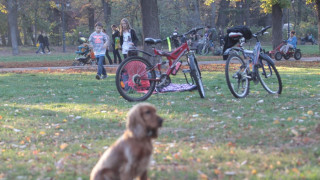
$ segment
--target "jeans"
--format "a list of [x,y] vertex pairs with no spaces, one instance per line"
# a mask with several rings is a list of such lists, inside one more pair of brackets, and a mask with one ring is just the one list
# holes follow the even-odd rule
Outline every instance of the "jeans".
[[105,60],[105,56],[103,55],[98,56],[96,57],[98,64],[98,69],[97,73],[99,76],[104,75],[106,75],[107,74],[105,69],[103,65],[103,64]]
[[43,53],[44,53],[44,47],[43,43],[39,43],[39,47],[37,51],[36,52],[36,53],[40,53],[39,52],[41,48]]

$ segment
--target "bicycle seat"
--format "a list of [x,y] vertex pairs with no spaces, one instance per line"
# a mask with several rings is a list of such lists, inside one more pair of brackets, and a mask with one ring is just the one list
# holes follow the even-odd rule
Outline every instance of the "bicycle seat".
[[157,44],[162,42],[162,40],[160,39],[149,38],[145,38],[144,42],[148,44]]
[[230,38],[238,38],[243,36],[243,34],[239,32],[230,32],[229,35]]

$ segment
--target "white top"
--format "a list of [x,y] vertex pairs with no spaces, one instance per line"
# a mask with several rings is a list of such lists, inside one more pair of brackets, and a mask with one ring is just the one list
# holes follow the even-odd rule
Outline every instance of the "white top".
[[128,44],[131,43],[132,43],[131,33],[129,32],[123,32],[123,39],[122,50],[122,54],[128,54],[128,52],[129,48],[133,45]]

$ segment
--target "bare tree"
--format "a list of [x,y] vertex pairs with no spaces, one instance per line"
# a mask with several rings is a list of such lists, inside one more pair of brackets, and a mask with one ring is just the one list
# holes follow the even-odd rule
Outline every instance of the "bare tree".
[[273,44],[273,48],[274,48],[280,44],[282,40],[283,36],[282,38],[282,16],[283,18],[282,7],[281,9],[280,4],[274,4],[276,5],[272,5],[272,28],[273,36],[272,34]]
[[[110,26],[111,14],[111,5],[110,0],[101,0],[101,1],[103,8],[104,16],[104,20],[107,26],[108,27]],[[106,28],[107,31],[109,31],[109,29],[111,28]]]
[[8,22],[10,30],[11,43],[12,47],[12,51],[13,55],[18,55],[19,53],[18,40],[17,36],[18,28],[17,18],[18,14],[17,11],[18,3],[17,5],[17,0],[7,0],[8,8]]
[[[143,38],[148,37],[156,38],[160,38],[160,29],[159,24],[158,11],[157,0],[140,0],[141,10],[142,14]],[[152,49],[144,44],[144,50],[150,52],[151,50]],[[153,63],[155,62],[150,62]]]

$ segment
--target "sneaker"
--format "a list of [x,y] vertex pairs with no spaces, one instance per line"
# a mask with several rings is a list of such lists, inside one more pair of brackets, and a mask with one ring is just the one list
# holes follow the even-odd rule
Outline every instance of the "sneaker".
[[104,75],[103,74],[102,79],[104,79],[108,77],[107,73],[106,75]]
[[50,51],[46,54],[51,54],[51,51]]
[[39,53],[43,54],[45,53],[41,52]]
[[97,80],[100,80],[101,78],[101,76],[97,74],[96,77]]

